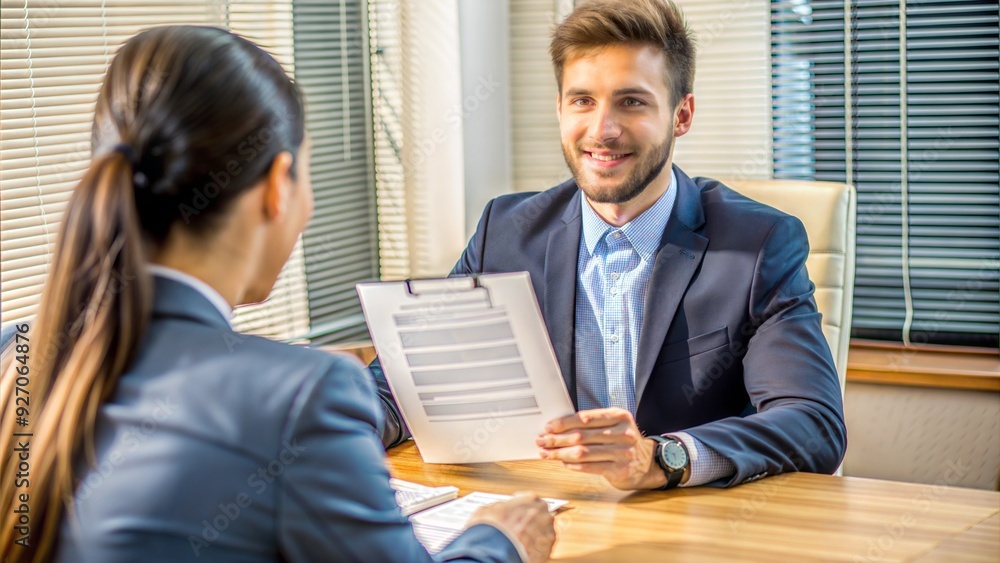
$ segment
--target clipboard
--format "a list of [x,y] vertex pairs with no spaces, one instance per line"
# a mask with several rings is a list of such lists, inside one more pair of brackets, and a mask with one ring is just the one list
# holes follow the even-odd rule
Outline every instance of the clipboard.
[[537,458],[538,449],[534,442],[548,421],[575,412],[563,379],[527,271],[430,280],[366,283],[356,285],[368,326],[389,385],[422,456],[426,463],[474,463]]

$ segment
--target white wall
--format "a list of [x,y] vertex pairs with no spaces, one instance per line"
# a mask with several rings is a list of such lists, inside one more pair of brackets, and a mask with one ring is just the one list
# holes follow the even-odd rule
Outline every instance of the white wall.
[[511,86],[509,27],[509,5],[507,0],[459,0],[459,30],[461,49],[461,72],[462,98],[461,109],[452,112],[461,116],[463,125],[465,221],[466,239],[472,235],[487,202],[498,195],[512,191],[512,181],[510,90]]

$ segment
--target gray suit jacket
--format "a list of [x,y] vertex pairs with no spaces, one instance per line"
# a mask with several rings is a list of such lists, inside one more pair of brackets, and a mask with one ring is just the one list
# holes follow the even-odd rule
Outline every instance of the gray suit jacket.
[[[304,561],[432,561],[395,505],[379,438],[376,399],[370,381],[355,360],[234,332],[207,299],[186,284],[157,277],[154,316],[136,359],[98,415],[96,431],[96,461],[80,460],[73,512],[64,518],[55,561],[107,563],[145,561],[299,562]],[[514,545],[495,527],[480,525],[469,529],[434,559],[445,561],[519,561]]]

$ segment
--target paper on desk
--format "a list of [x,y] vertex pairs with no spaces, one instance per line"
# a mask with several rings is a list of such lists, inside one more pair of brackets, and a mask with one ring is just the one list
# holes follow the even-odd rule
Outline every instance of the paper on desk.
[[[510,499],[510,496],[478,492],[473,492],[466,496],[424,511],[411,517],[410,521],[417,539],[431,553],[437,553],[457,537],[465,528],[468,521],[479,508],[497,502]],[[567,504],[566,500],[544,498],[550,512],[554,511]]]
[[434,463],[468,463],[537,458],[536,436],[542,432],[545,422],[574,412],[540,313],[527,272],[460,278],[357,284],[357,288],[368,326],[390,387],[425,462]]
[[407,516],[433,506],[441,504],[457,497],[459,489],[453,486],[431,487],[395,478],[389,478],[390,486],[394,489],[396,500],[403,516]]

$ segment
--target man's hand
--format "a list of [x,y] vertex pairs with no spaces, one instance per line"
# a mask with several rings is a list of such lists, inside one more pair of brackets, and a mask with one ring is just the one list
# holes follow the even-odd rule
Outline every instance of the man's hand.
[[661,487],[666,484],[666,476],[653,457],[655,442],[643,436],[629,411],[616,408],[583,410],[572,415],[550,421],[546,425],[546,433],[535,439],[543,459],[561,460],[566,468],[602,475],[615,487],[621,489],[651,489]]

